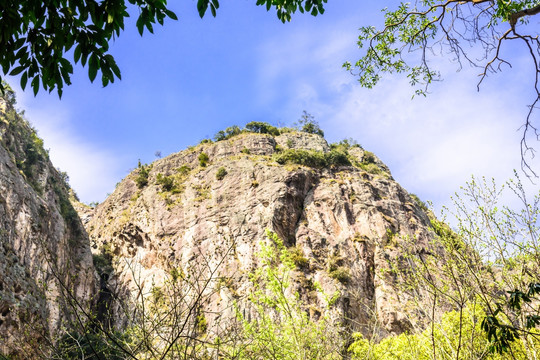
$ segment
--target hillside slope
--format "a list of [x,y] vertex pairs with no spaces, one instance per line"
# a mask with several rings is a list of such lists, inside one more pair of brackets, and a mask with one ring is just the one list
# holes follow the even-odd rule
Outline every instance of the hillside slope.
[[[219,278],[206,303],[202,306],[209,329],[218,321],[226,324],[239,310],[245,315],[253,312],[245,298],[254,290],[249,275],[261,265],[259,253],[267,229],[276,233],[296,256],[297,268],[292,275],[293,289],[309,306],[310,316],[316,317],[328,312],[348,329],[383,336],[412,329],[411,319],[418,314],[408,314],[405,306],[407,295],[397,290],[391,267],[400,257],[397,244],[403,239],[414,239],[420,251],[433,237],[427,215],[403,188],[393,180],[387,167],[373,154],[346,143],[332,147],[319,135],[292,131],[277,135],[245,133],[215,143],[206,142],[146,165],[141,164],[117,186],[115,191],[88,216],[87,228],[94,252],[110,262],[99,270],[110,291],[124,298],[136,298],[143,292],[163,283],[174,269],[180,268],[183,272]],[[118,325],[125,321],[120,305],[110,305],[111,317]],[[336,298],[329,306],[327,298],[321,293]]]
[[7,90],[5,96],[0,98],[0,291],[0,353],[14,359],[45,358],[50,351],[47,342],[75,321],[69,301],[76,300],[85,310],[90,306],[93,296],[97,293],[95,273],[87,235],[75,211],[70,204],[68,191],[62,175],[52,165],[37,134],[14,108],[15,102],[13,93]]

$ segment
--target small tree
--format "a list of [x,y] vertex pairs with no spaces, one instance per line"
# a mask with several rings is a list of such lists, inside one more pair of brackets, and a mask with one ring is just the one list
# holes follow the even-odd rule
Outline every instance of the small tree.
[[266,231],[267,242],[261,244],[261,251],[259,255],[262,261],[262,265],[249,275],[253,285],[253,291],[249,296],[248,304],[254,312],[254,319],[249,319],[243,314],[238,314],[242,324],[243,346],[234,349],[229,355],[232,359],[300,359],[323,360],[342,359],[341,353],[343,345],[340,335],[340,327],[334,322],[324,315],[319,320],[311,319],[304,308],[298,294],[289,292],[291,275],[295,268],[293,253],[286,249],[283,243],[275,233]]
[[209,159],[208,155],[206,153],[202,152],[198,155],[199,165],[202,167],[206,167],[208,163]]
[[304,109],[303,114],[301,117],[298,121],[298,125],[297,126],[300,130],[301,131],[308,133],[319,135],[323,137],[324,137],[324,133],[322,129],[320,128],[318,123],[313,116],[306,111]]

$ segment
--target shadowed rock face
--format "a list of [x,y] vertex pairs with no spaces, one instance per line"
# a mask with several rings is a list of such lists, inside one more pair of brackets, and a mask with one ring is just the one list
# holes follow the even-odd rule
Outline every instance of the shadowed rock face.
[[43,358],[47,352],[44,340],[55,336],[60,328],[71,321],[70,308],[65,301],[67,291],[84,307],[88,308],[96,291],[95,271],[93,266],[88,237],[75,211],[70,204],[68,191],[62,177],[50,162],[42,143],[35,133],[13,108],[13,100],[0,97],[0,188],[0,354],[9,355],[16,359]]
[[[293,274],[294,288],[309,304],[312,316],[325,311],[325,301],[305,284],[318,282],[326,294],[334,294],[339,290],[339,299],[330,311],[352,330],[367,332],[377,331],[381,335],[404,332],[411,326],[401,305],[407,295],[397,292],[389,265],[400,256],[396,246],[403,238],[415,239],[420,249],[432,238],[427,216],[400,185],[394,181],[385,165],[375,157],[370,160],[377,171],[365,172],[361,167],[347,166],[319,169],[290,164],[280,165],[271,158],[276,151],[291,148],[329,152],[330,148],[322,137],[304,133],[287,133],[276,137],[258,134],[243,134],[227,140],[198,146],[156,161],[150,167],[136,169],[119,184],[113,194],[92,213],[85,215],[93,250],[97,253],[104,251],[113,258],[114,271],[108,281],[108,288],[122,289],[124,296],[135,290],[135,279],[151,279],[156,283],[161,282],[173,265],[188,270],[203,264],[208,269],[219,266],[217,273],[234,285],[221,289],[207,306],[222,320],[234,316],[230,305],[251,290],[247,274],[260,264],[257,256],[266,228],[276,232],[287,246],[296,248],[308,261]],[[352,148],[348,151],[359,164],[367,154],[360,148]],[[210,160],[205,168],[199,165],[199,155],[204,152]],[[144,170],[149,170],[146,185],[136,185]],[[224,177],[215,176],[221,167],[227,171]],[[112,314],[118,323],[122,316]]]

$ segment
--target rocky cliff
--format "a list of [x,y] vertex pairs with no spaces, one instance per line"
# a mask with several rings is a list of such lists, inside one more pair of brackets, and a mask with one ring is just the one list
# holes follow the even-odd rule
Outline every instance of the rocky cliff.
[[[233,303],[241,309],[245,297],[253,288],[248,275],[260,265],[259,250],[267,229],[275,232],[296,255],[297,268],[293,274],[293,287],[308,304],[311,317],[329,311],[348,329],[385,336],[410,329],[409,314],[404,306],[406,295],[397,290],[391,267],[400,257],[397,245],[404,239],[413,240],[421,249],[433,238],[428,217],[418,204],[392,177],[388,168],[372,153],[346,142],[330,146],[321,136],[302,132],[289,131],[276,134],[243,133],[215,143],[209,141],[159,160],[150,165],[141,164],[117,186],[115,191],[93,211],[86,210],[87,228],[95,255],[107,258],[99,270],[108,290],[126,297],[137,298],[145,287],[162,283],[173,269],[179,268],[188,273],[195,268],[218,274],[224,285],[210,295],[206,307],[208,322],[234,316]],[[111,306],[109,310],[118,326],[123,320],[120,307]],[[336,297],[330,309],[321,293]],[[312,291],[315,283],[322,292]]]
[[5,96],[0,98],[0,291],[0,353],[14,359],[45,358],[50,351],[48,342],[76,321],[73,317],[74,301],[81,306],[80,310],[88,309],[97,291],[95,274],[88,238],[76,212],[70,204],[68,188],[65,183],[65,175],[58,172],[51,163],[40,139],[36,133],[14,108],[15,102],[13,93],[7,90]]

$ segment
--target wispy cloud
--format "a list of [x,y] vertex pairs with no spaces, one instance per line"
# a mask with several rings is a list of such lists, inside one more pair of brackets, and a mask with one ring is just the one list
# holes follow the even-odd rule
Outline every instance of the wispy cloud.
[[108,193],[113,191],[116,183],[126,175],[127,171],[123,171],[126,162],[121,155],[100,147],[85,140],[71,128],[71,123],[75,117],[65,106],[61,106],[53,100],[49,103],[40,105],[31,99],[29,93],[18,90],[18,106],[25,111],[26,116],[39,132],[39,136],[44,139],[45,148],[48,148],[52,163],[59,169],[66,172],[70,178],[70,184],[83,202],[103,201]]
[[[404,77],[390,77],[371,90],[361,88],[354,77],[342,70],[336,61],[346,56],[353,60],[358,55],[351,47],[352,34],[334,27],[332,31],[325,27],[307,30],[309,34],[299,35],[287,42],[270,41],[261,47],[261,58],[266,58],[279,46],[280,52],[297,54],[297,48],[302,50],[290,63],[280,56],[261,64],[261,86],[267,94],[288,94],[287,104],[284,108],[297,110],[299,104],[317,116],[330,141],[353,137],[366,148],[373,151],[390,166],[394,176],[405,188],[427,200],[433,200],[437,207],[447,204],[451,195],[473,175],[493,177],[501,183],[511,176],[513,169],[520,168],[519,128],[524,119],[526,108],[522,95],[529,89],[519,83],[508,85],[503,83],[504,79],[491,78],[480,93],[476,88],[476,70],[465,68],[457,75],[455,65],[443,58],[437,63],[445,76],[445,81],[433,85],[429,97],[410,99],[413,91]],[[294,80],[287,82],[281,80],[295,72]],[[532,160],[534,168],[540,171],[540,162]]]

